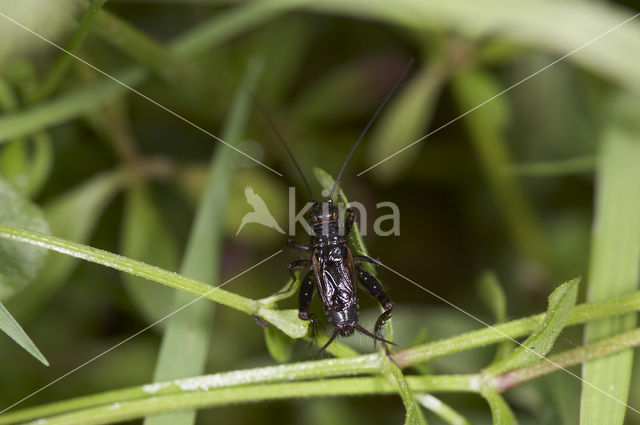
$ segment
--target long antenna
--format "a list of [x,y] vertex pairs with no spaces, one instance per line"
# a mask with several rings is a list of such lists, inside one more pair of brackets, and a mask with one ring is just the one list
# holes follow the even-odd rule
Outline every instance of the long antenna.
[[248,90],[245,90],[245,92],[253,101],[257,109],[268,124],[279,140],[288,154],[295,166],[303,181],[307,191],[310,197],[311,201],[315,202],[310,186],[302,170],[284,139],[277,129],[274,124],[258,102],[254,94]]
[[392,88],[377,109],[358,138],[348,155],[339,172],[329,196],[328,200],[331,201],[335,190],[339,183],[346,166],[357,147],[381,111],[396,91],[416,59],[412,58],[399,77]]

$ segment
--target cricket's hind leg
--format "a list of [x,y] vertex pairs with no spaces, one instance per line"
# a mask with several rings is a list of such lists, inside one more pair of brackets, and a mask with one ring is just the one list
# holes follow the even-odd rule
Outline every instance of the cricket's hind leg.
[[391,318],[391,314],[393,307],[393,303],[387,295],[378,280],[362,266],[356,264],[355,269],[360,281],[370,295],[378,301],[384,310],[377,320],[374,329],[374,333],[377,338],[373,338],[382,342],[386,353],[389,355],[390,351],[382,334],[382,326]]

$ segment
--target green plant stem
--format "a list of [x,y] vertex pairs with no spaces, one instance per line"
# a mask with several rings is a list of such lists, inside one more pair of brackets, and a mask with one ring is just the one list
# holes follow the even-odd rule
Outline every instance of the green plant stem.
[[640,327],[636,329],[618,334],[612,337],[601,340],[594,343],[572,349],[549,357],[550,361],[544,360],[537,362],[532,365],[506,372],[493,378],[491,384],[494,389],[500,392],[505,391],[512,387],[541,376],[557,371],[560,367],[565,368],[577,365],[593,359],[599,358],[640,345]]
[[[46,103],[36,105],[26,110],[0,116],[0,143],[10,140],[16,137],[25,136],[52,125],[61,123],[85,114],[89,111],[104,105],[129,92],[127,88],[106,78],[90,86],[61,95]],[[217,15],[169,43],[169,53],[184,57],[199,54],[226,40],[306,2],[302,0],[289,0],[285,2],[268,1],[251,3]],[[150,74],[144,67],[132,67],[112,74],[118,80],[131,87],[141,84]],[[145,44],[137,39],[123,39],[122,44]],[[133,33],[127,31],[118,35],[125,38]],[[144,52],[151,57],[155,57],[153,52]]]
[[[259,302],[221,289],[214,289],[208,285],[166,270],[99,249],[37,232],[0,224],[0,237],[30,244],[123,271],[152,281],[195,294],[251,315],[262,315],[266,312],[278,313]],[[394,353],[394,360],[402,368],[436,357],[498,342],[508,338],[516,338],[529,334],[544,318],[544,313],[469,332],[453,337],[420,345]],[[578,305],[571,312],[567,324],[572,325],[600,318],[613,316],[640,310],[640,292],[614,299]]]
[[[64,52],[60,52],[51,68],[35,91],[30,97],[30,103],[36,103],[41,100],[50,96],[56,90],[74,58],[70,55]],[[78,27],[69,42],[65,48],[68,52],[75,53],[81,44],[91,25],[91,24],[103,5],[108,0],[92,0],[87,9]],[[83,2],[84,6],[87,3]]]
[[[157,383],[98,394],[22,410],[0,416],[0,425],[4,425],[33,420],[37,418],[46,419],[46,424],[103,424],[133,419],[147,415],[177,410],[219,406],[229,404],[301,397],[388,394],[397,392],[397,384],[383,376],[325,379],[330,376],[350,374],[378,373],[384,364],[383,354],[376,353],[352,359],[332,359],[229,372]],[[527,366],[492,377],[481,374],[421,376],[410,376],[405,379],[412,392],[481,392],[484,388],[497,393],[533,379],[595,358],[599,358],[640,345],[640,328],[595,343],[569,350]],[[306,380],[302,382],[277,382],[293,380]],[[317,380],[305,381],[313,378],[326,378]]]
[[[518,338],[526,335],[533,331],[544,318],[544,313],[503,323],[489,328],[485,328],[461,334],[457,336],[423,344],[394,353],[394,360],[402,368],[437,357],[491,344],[512,338]],[[572,310],[566,325],[573,325],[601,318],[613,316],[640,310],[640,292],[609,300],[582,304],[578,305]]]
[[[371,377],[345,378],[289,383],[281,383],[261,385],[252,385],[212,390],[184,391],[178,394],[149,396],[143,399],[113,403],[46,418],[46,424],[74,424],[93,425],[111,423],[137,418],[146,415],[178,410],[217,406],[235,403],[318,396],[331,396],[385,394],[397,393],[396,384],[384,377]],[[425,392],[473,392],[470,382],[474,379],[474,375],[461,375],[457,376],[439,376],[407,377],[411,390]],[[37,420],[30,423],[38,424]]]
[[37,232],[5,225],[0,225],[0,237],[8,239],[27,243],[119,270],[143,278],[192,293],[249,314],[257,314],[260,306],[257,301],[220,289],[215,289],[211,286],[169,271],[99,249]]
[[[0,425],[13,423],[81,409],[88,409],[103,405],[149,397],[166,396],[186,391],[210,391],[226,387],[239,386],[350,375],[380,373],[382,352],[354,357],[320,360],[273,366],[181,379],[122,389],[17,411],[0,416]],[[401,357],[405,362],[404,367],[423,361],[423,357],[415,355],[409,358],[401,354],[423,350],[431,359],[468,349],[501,341],[506,338],[488,328],[492,339],[482,339],[484,329],[396,352],[393,357],[397,364]],[[591,356],[601,356],[640,344],[640,330],[636,330],[587,346],[571,350],[550,358],[556,363],[566,367],[588,360]],[[572,325],[588,320],[640,310],[640,292],[632,295],[608,301],[578,305],[573,310],[569,320]],[[507,372],[496,379],[495,390],[502,391],[508,387],[503,382],[510,373],[518,383],[557,370],[557,366],[543,360],[520,370]],[[521,336],[536,328],[536,323],[544,318],[542,314],[505,323],[500,329],[510,337]],[[442,386],[437,389],[431,388],[427,390],[411,387],[413,391],[436,391],[459,385],[458,376],[455,380]],[[470,384],[467,390],[479,390],[482,378],[477,374],[473,380],[465,381]],[[464,345],[460,338],[472,340],[479,343]],[[413,377],[408,377],[410,385]]]

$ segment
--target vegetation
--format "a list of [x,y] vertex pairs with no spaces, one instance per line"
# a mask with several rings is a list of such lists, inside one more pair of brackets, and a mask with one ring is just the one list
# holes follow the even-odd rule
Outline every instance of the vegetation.
[[[640,252],[640,16],[629,2],[469,0],[235,1],[204,0],[148,2],[90,0],[3,2],[0,9],[0,328],[7,337],[0,337],[0,423],[105,424],[136,420],[147,425],[207,423],[269,423],[547,424],[640,424],[640,393],[632,383],[637,366]],[[353,232],[353,248],[383,260],[376,272],[397,307],[384,335],[396,342],[390,358],[364,336],[338,339],[321,355],[315,355],[328,337],[297,318],[297,280],[288,275],[285,264],[296,256],[283,248],[287,236],[255,223],[238,230],[242,216],[250,211],[243,189],[251,185],[286,231],[291,199],[298,209],[308,200],[300,178],[269,124],[257,112],[254,97],[293,150],[317,197],[328,188],[361,131],[412,56],[417,62],[350,161],[338,193],[340,201],[358,200],[367,207],[367,236]],[[375,236],[370,229],[384,201],[394,202],[401,212],[399,236]],[[361,290],[362,324],[370,330],[379,310]],[[322,313],[317,299],[311,310]]]

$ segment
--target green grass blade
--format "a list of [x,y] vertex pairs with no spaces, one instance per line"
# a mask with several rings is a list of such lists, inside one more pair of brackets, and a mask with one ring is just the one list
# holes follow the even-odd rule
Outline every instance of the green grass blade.
[[383,361],[382,371],[384,375],[396,384],[399,393],[402,399],[406,412],[404,425],[428,425],[418,403],[414,396],[412,391],[409,386],[407,379],[400,368],[395,363],[385,356],[382,361]]
[[[29,109],[0,117],[0,143],[22,136],[28,135],[34,132],[81,116],[92,110],[109,103],[121,96],[129,93],[127,89],[114,81],[104,79],[88,87],[63,94],[46,103],[35,106]],[[170,44],[170,53],[182,56],[195,55],[284,12],[295,5],[299,4],[300,0],[278,6],[272,2],[251,3],[215,17],[179,37]],[[136,67],[114,74],[114,77],[130,86],[135,86],[147,79],[148,73],[142,67]],[[137,40],[124,39],[122,43],[137,43]]]
[[485,0],[480,2],[465,0],[402,0],[391,2],[384,0],[326,0],[321,2],[309,2],[308,8],[325,12],[342,14],[392,23],[422,33],[430,29],[460,34],[473,39],[482,40],[488,37],[497,37],[531,46],[560,55],[567,54],[608,31],[610,32],[585,48],[569,56],[569,60],[616,83],[632,89],[640,89],[640,44],[636,42],[640,37],[640,18],[610,31],[633,16],[631,11],[611,4],[573,0],[554,2],[542,0]]
[[591,155],[559,160],[535,162],[529,163],[515,163],[509,166],[504,172],[508,174],[525,177],[558,177],[562,176],[586,173],[592,173],[595,168],[595,158]]
[[[173,270],[178,267],[179,259],[179,250],[171,235],[170,228],[164,220],[152,197],[146,184],[141,183],[128,190],[120,239],[121,248],[123,255],[168,269]],[[126,290],[133,302],[137,305],[139,313],[143,315],[149,323],[153,323],[161,319],[172,307],[175,290],[159,285],[155,285],[140,278],[127,274],[123,274],[122,278]]]
[[[587,300],[594,301],[607,299],[634,291],[638,285],[640,265],[640,160],[640,129],[637,118],[640,102],[637,97],[619,98],[613,109],[613,120],[604,134],[597,164],[597,189],[595,215],[592,233],[592,245],[590,269],[590,280],[587,290]],[[628,350],[608,357],[590,362],[583,367],[583,379],[624,402],[628,399],[633,357],[633,350]],[[585,425],[606,423],[612,425],[623,424],[626,409],[624,405],[590,386],[583,383],[581,401],[581,423]],[[636,314],[619,317],[588,324],[585,329],[585,340],[591,342],[633,328],[636,323]]]
[[[45,262],[47,255],[46,251],[34,246],[25,246],[5,239],[0,244],[0,303],[10,298],[34,281]],[[0,225],[19,226],[41,232],[49,232],[49,225],[44,216],[43,211],[20,193],[9,183],[0,178]]]
[[[70,55],[64,52],[59,52],[55,62],[49,70],[41,83],[30,97],[30,103],[34,103],[49,96],[56,90],[70,66],[75,59]],[[93,20],[100,9],[107,0],[91,0],[83,17],[78,27],[65,48],[68,51],[75,54],[81,44],[91,25]]]
[[[177,289],[185,291],[224,305],[250,315],[258,315],[280,329],[292,338],[300,338],[306,336],[308,329],[308,322],[300,320],[294,310],[275,310],[263,305],[259,301],[244,297],[221,288],[212,289],[210,285],[195,280],[167,270],[125,257],[92,247],[27,229],[0,224],[0,238],[23,243],[50,250],[98,264],[140,277]],[[633,311],[635,306],[635,297],[631,297],[628,304],[621,305],[628,311]],[[278,252],[264,259],[263,262],[279,254]],[[247,269],[236,276],[239,276],[250,269]]]
[[425,408],[431,411],[441,418],[442,420],[451,425],[471,425],[469,421],[464,417],[448,405],[443,402],[439,399],[429,394],[422,393],[418,394],[414,394],[419,403]]
[[[85,242],[89,240],[98,221],[107,205],[121,188],[125,182],[126,175],[120,171],[109,171],[97,175],[87,180],[80,185],[61,195],[45,205],[43,209],[53,234],[78,242]],[[77,261],[70,256],[48,255],[44,267],[47,273],[40,276],[28,287],[23,295],[12,300],[9,305],[13,314],[22,321],[36,313],[65,282],[73,271]]]
[[487,401],[491,410],[493,425],[517,425],[517,421],[512,411],[502,396],[491,389],[485,388],[482,392],[483,396]]
[[0,329],[10,337],[30,354],[48,367],[49,363],[33,342],[15,319],[11,315],[1,302],[0,304]]
[[[234,152],[229,149],[217,149],[211,161],[210,172],[203,196],[198,207],[181,268],[181,274],[212,284],[219,280],[225,211],[227,202],[231,172],[230,162]],[[154,376],[155,382],[201,374],[205,365],[209,344],[213,314],[213,304],[201,302],[196,303],[172,316],[166,328]],[[237,143],[242,136],[248,117],[251,105],[250,98],[240,90],[238,90],[222,137],[230,143]],[[194,423],[196,418],[196,410],[172,413],[145,419],[145,425],[177,425]],[[254,61],[249,64],[241,86],[243,90],[254,91],[262,66]],[[192,295],[182,292],[177,292],[174,300],[176,309],[195,299]]]
[[[23,111],[7,114],[0,117],[0,143],[41,130],[56,124],[62,123],[82,115],[91,110],[112,102],[119,96],[128,92],[126,88],[110,80],[103,80],[88,87],[72,91],[59,96],[46,103],[39,104]],[[130,69],[130,70],[117,74],[114,77],[126,84],[132,86],[140,83],[145,78],[145,73],[140,69]]]
[[[384,160],[406,146],[410,142],[416,140],[425,134],[433,116],[443,86],[448,76],[446,66],[435,58],[428,65],[417,71],[416,75],[412,77],[392,100],[387,109],[382,115],[371,136],[371,140],[367,145],[367,156],[370,164],[375,164]],[[418,153],[414,151],[413,155],[407,155],[399,156],[392,161],[384,162],[374,169],[375,177],[382,181],[389,181],[408,169],[410,164],[417,158]]]
[[[497,97],[496,99],[465,117],[464,121],[469,131],[469,135],[479,158],[485,174],[496,196],[515,241],[521,253],[529,259],[544,261],[547,256],[543,235],[533,210],[516,178],[500,172],[511,163],[505,136],[506,128],[509,118],[509,108],[506,97]],[[460,112],[465,112],[499,93],[502,89],[497,81],[490,74],[478,69],[470,69],[457,73],[452,82],[453,93],[460,107]]]
[[575,304],[577,295],[578,284],[579,278],[565,283],[552,292],[549,298],[549,306],[544,320],[526,341],[508,356],[490,366],[486,370],[489,374],[494,376],[509,370],[528,365],[540,360],[541,356],[545,356],[551,349],[556,339],[566,324],[572,310]]

